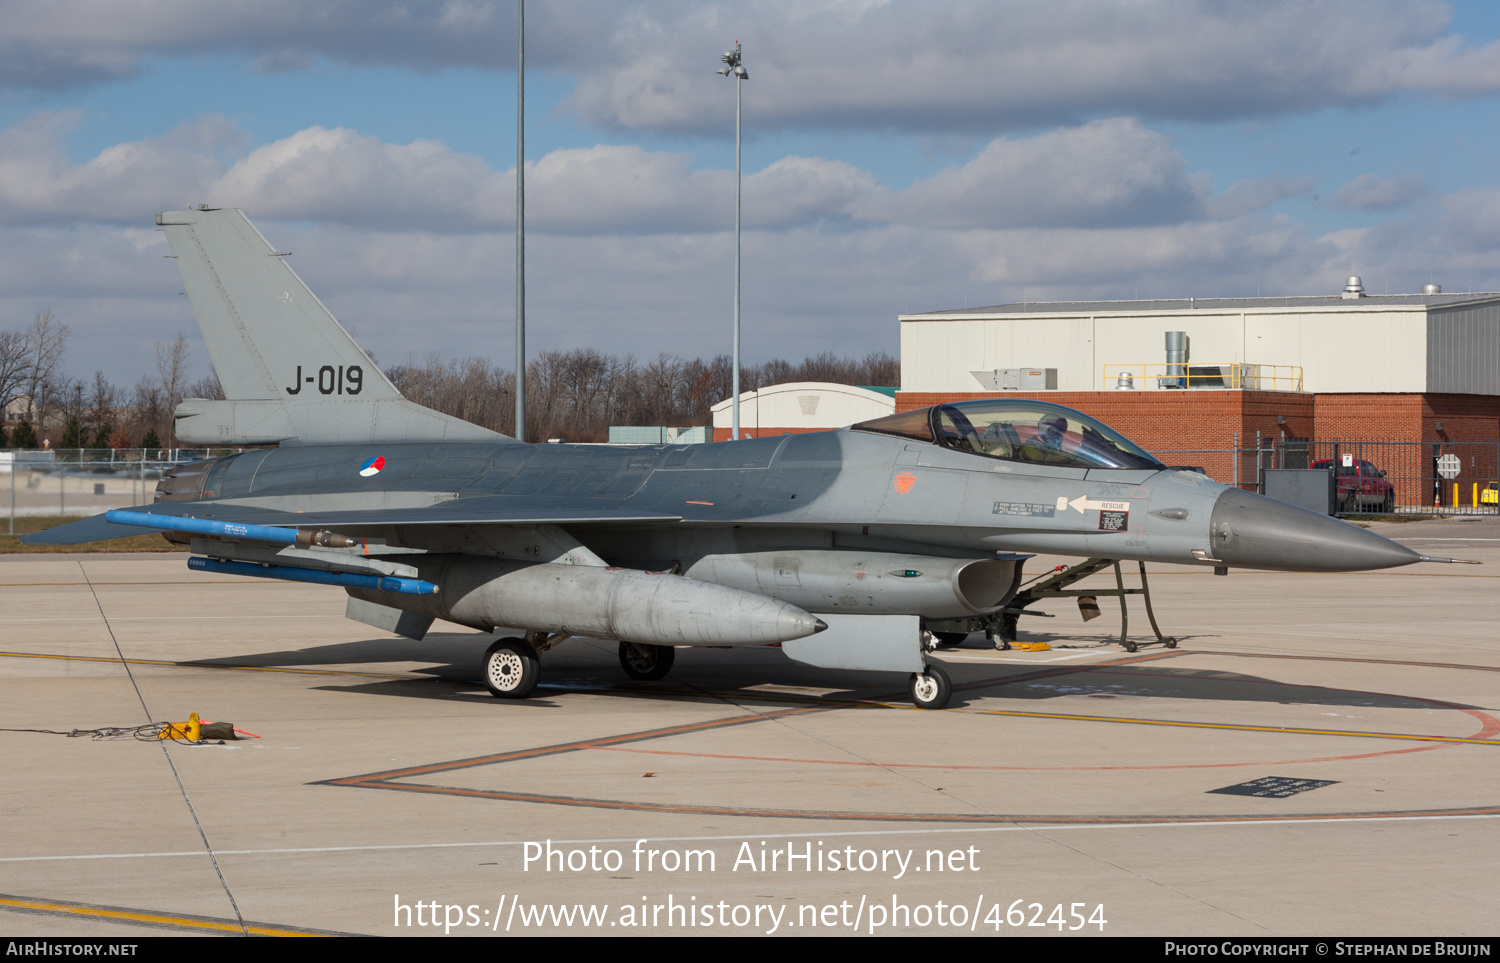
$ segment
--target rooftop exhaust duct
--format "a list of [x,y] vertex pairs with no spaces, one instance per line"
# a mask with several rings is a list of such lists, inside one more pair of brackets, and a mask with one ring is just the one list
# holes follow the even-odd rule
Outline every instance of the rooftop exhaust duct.
[[1161,383],[1164,388],[1186,388],[1186,382],[1189,339],[1186,332],[1178,331],[1167,331],[1165,336],[1166,364],[1166,376]]
[[1422,289],[1422,294],[1428,296],[1441,294],[1442,290],[1441,285],[1433,283],[1426,283]]
[[1348,277],[1342,296],[1343,299],[1357,299],[1366,297],[1365,291],[1360,276],[1352,275]]

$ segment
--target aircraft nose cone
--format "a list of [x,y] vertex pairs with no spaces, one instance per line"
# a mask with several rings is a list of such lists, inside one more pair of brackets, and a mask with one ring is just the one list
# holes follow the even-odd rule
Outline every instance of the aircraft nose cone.
[[1220,494],[1210,519],[1210,555],[1230,565],[1264,569],[1302,571],[1356,571],[1395,567],[1420,561],[1419,554],[1391,540],[1338,519],[1233,487]]

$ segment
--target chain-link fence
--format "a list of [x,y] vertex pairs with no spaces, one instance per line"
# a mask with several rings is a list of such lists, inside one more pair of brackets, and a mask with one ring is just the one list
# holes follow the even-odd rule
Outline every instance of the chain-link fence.
[[178,449],[106,449],[0,450],[0,494],[7,517],[6,534],[15,534],[17,517],[36,516],[87,517],[110,509],[150,503],[161,475],[178,464],[227,454],[241,449]]
[[1301,439],[1276,436],[1249,438],[1250,446],[1242,445],[1238,437],[1230,448],[1160,450],[1151,452],[1164,463],[1176,467],[1199,468],[1217,481],[1264,494],[1264,470],[1323,468],[1337,472],[1338,510],[1344,514],[1376,514],[1386,512],[1441,514],[1500,514],[1500,442],[1421,442],[1361,439]]

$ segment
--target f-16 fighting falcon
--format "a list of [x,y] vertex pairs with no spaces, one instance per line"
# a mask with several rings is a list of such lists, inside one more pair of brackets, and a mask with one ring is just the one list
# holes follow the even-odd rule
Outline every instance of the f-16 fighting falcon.
[[[177,437],[188,444],[221,446],[274,445],[180,466],[161,479],[153,504],[120,510],[30,536],[31,543],[72,544],[156,531],[191,548],[190,567],[201,571],[324,583],[345,588],[348,617],[419,641],[437,618],[489,632],[502,627],[523,633],[495,640],[484,659],[484,682],[498,698],[524,698],[540,678],[538,655],[572,634],[620,642],[621,667],[635,679],[661,679],[672,667],[675,646],[779,646],[790,659],[824,668],[908,673],[915,704],[940,709],[950,697],[948,674],[925,656],[924,635],[950,641],[979,630],[1005,648],[1027,606],[1042,597],[1119,596],[1142,593],[1154,628],[1143,562],[1326,572],[1394,567],[1431,559],[1357,526],[1168,467],[1107,426],[1077,411],[1031,399],[979,400],[908,411],[835,431],[697,445],[610,446],[524,443],[406,401],[240,211],[201,209],[158,214],[228,400],[187,399],[175,411]],[[1085,562],[1023,589],[1022,564],[1036,552],[1081,557]],[[1066,589],[1066,584],[1112,566],[1116,590]],[[1123,559],[1140,563],[1141,589],[1126,589],[1119,575]]]

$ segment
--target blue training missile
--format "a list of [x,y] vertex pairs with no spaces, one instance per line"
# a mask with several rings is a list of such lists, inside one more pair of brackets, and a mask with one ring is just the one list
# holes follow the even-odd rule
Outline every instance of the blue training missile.
[[418,579],[335,572],[283,566],[224,561],[193,556],[187,561],[190,569],[212,573],[269,578],[332,585],[376,591],[416,595],[432,595],[438,593],[438,585]]
[[106,520],[111,523],[160,530],[177,531],[191,534],[253,540],[279,544],[341,548],[352,547],[358,544],[356,539],[326,531],[308,532],[294,528],[248,524],[120,510],[110,510],[105,513]]

